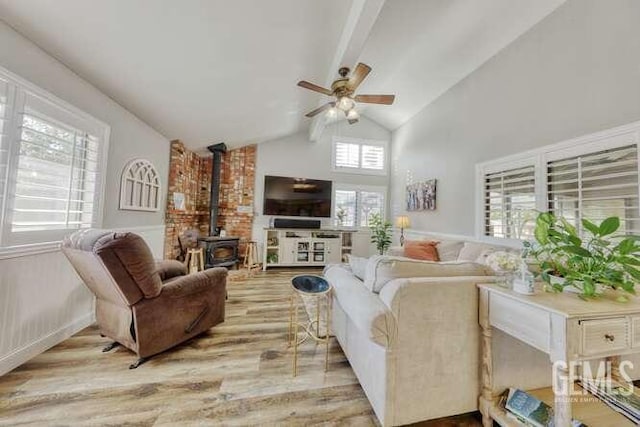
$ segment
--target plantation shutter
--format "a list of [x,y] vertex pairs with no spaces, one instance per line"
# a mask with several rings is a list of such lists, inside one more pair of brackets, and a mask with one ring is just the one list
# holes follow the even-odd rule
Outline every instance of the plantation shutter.
[[638,156],[636,144],[560,160],[547,162],[548,197],[549,210],[558,216],[563,216],[581,230],[581,219],[585,218],[598,224],[607,217],[619,216],[621,220],[620,231],[630,234],[640,234],[640,216],[638,212]]
[[526,167],[486,174],[484,176],[484,221],[485,235],[504,238],[525,239],[532,237],[535,226],[535,167],[531,165]]
[[360,144],[337,142],[335,148],[335,166],[339,168],[358,168],[360,165]]
[[37,231],[68,230],[91,227],[94,216],[94,198],[98,176],[99,139],[90,132],[90,128],[81,117],[27,93],[23,97],[19,130],[18,159],[15,173],[16,179],[10,225],[12,234]]
[[4,212],[4,206],[6,198],[6,194],[8,178],[9,148],[9,138],[8,133],[9,123],[8,119],[9,111],[9,93],[10,87],[7,81],[0,79],[0,220],[2,217],[2,212]]
[[362,145],[362,163],[361,167],[364,169],[380,170],[384,170],[384,146]]
[[380,215],[382,218],[384,214],[384,193],[376,191],[361,191],[359,203],[360,209],[360,226],[370,226],[371,215]]

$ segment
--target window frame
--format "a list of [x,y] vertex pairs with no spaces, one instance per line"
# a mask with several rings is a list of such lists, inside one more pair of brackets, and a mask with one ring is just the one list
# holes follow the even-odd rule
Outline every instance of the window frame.
[[[484,204],[484,179],[487,174],[533,165],[535,169],[535,205],[537,210],[543,212],[547,211],[549,206],[548,199],[547,164],[552,161],[562,160],[626,146],[636,145],[638,152],[639,176],[640,174],[640,120],[629,124],[586,135],[515,154],[476,164],[475,233],[476,238],[483,241],[502,244],[507,243],[521,244],[522,240],[510,238],[504,238],[485,235],[484,222],[485,215]],[[638,190],[640,198],[640,184]]]
[[[389,168],[389,143],[385,140],[374,140],[340,136],[333,136],[332,140],[331,157],[331,167],[333,172],[340,173],[345,173],[363,175],[387,176]],[[338,143],[353,144],[359,145],[359,167],[341,167],[336,165],[336,151]],[[385,166],[381,170],[365,168],[362,167],[362,159],[363,153],[362,146],[369,146],[382,147],[384,151],[383,160]]]
[[[99,139],[96,179],[93,204],[92,227],[101,227],[103,223],[103,216],[110,131],[109,125],[36,85],[0,66],[0,77],[8,83],[6,137],[8,142],[7,177],[2,205],[0,205],[0,259],[7,255],[38,253],[57,250],[63,237],[70,233],[73,229],[32,231],[28,236],[12,232],[9,212],[13,209],[15,201],[14,197],[17,180],[22,121],[23,114],[26,110],[27,99],[31,98],[32,102],[39,104],[45,109],[53,111],[51,118],[68,126],[75,126],[95,136]],[[63,115],[69,122],[61,119]]]
[[364,229],[368,227],[360,225],[361,215],[361,192],[373,192],[382,193],[383,197],[382,212],[382,218],[386,219],[388,208],[387,210],[388,198],[388,187],[384,186],[374,186],[339,183],[334,183],[332,191],[332,220],[336,221],[336,191],[356,191],[356,209],[354,221],[355,221],[355,226],[342,226],[343,228],[354,229]]

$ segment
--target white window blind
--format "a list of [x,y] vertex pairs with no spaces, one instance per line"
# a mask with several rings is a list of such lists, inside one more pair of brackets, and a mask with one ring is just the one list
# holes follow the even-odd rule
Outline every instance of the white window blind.
[[341,168],[356,168],[360,167],[360,145],[347,143],[337,142],[335,149],[335,166]]
[[382,216],[384,212],[384,193],[380,191],[360,191],[360,207],[359,226],[369,226],[371,216],[375,214]]
[[100,215],[99,196],[101,192],[102,172],[101,167],[107,142],[108,130],[107,126],[28,83],[10,77],[6,80],[0,80],[0,169],[1,211],[0,246],[14,246],[58,241],[73,230],[101,225],[96,222]]
[[618,216],[621,220],[620,232],[636,234],[640,233],[640,216],[638,212],[638,154],[636,144],[592,153],[547,163],[548,198],[549,210],[573,223],[577,228],[581,230],[581,219],[584,218],[597,223],[611,216]]
[[8,126],[9,102],[9,85],[7,81],[0,79],[0,221],[3,216],[3,209],[5,198],[5,193],[7,188],[8,174],[9,148]]
[[382,175],[386,174],[386,143],[383,141],[373,141],[361,140],[353,138],[338,137],[334,138],[333,153],[333,168],[337,171],[343,171],[351,173],[376,174]]
[[377,214],[384,216],[385,193],[386,189],[379,187],[359,187],[339,186],[334,192],[334,200],[335,216],[338,225],[348,227],[364,227],[368,226],[372,215]]
[[380,170],[384,170],[384,147],[378,146],[362,145],[362,169]]
[[527,239],[532,237],[535,226],[536,211],[535,182],[535,166],[530,166],[486,174],[484,176],[484,227],[486,236],[520,239]]
[[357,206],[356,202],[357,194],[356,190],[336,190],[334,199],[335,203],[336,218],[339,226],[352,227],[356,225]]

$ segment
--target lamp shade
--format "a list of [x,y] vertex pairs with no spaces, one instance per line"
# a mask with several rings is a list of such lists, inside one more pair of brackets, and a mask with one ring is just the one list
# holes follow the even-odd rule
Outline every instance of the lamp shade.
[[404,215],[400,216],[399,215],[396,219],[396,226],[399,228],[408,228],[410,225],[409,217]]

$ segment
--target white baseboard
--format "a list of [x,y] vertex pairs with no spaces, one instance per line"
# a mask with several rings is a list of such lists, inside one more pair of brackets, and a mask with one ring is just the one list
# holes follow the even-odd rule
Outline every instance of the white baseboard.
[[94,323],[94,313],[87,313],[87,314],[23,347],[14,351],[0,359],[0,376],[4,375],[34,357],[70,337],[81,330]]

